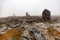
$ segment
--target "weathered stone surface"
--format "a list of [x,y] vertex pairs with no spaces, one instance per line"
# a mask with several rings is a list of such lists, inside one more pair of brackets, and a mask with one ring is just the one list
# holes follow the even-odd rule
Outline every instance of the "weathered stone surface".
[[51,13],[49,10],[45,9],[44,10],[42,13],[42,17],[43,21],[50,21],[50,15],[51,17],[50,13]]

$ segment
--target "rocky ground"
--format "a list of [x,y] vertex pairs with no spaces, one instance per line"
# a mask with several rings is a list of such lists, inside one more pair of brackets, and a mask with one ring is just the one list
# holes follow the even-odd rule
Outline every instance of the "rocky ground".
[[8,21],[6,24],[5,21],[3,23],[2,20],[0,20],[1,24],[0,22],[0,40],[60,40],[60,22],[55,20],[53,21],[55,22],[37,22],[39,23],[35,22],[31,22],[33,23],[27,22],[27,23],[24,21],[25,22],[17,21],[12,20],[14,21]]

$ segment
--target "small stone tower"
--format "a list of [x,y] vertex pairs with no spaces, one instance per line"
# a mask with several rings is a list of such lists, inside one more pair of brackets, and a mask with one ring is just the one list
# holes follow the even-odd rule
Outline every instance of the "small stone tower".
[[43,21],[50,21],[51,19],[51,15],[50,14],[51,12],[49,10],[45,9],[44,10],[42,13],[42,17]]

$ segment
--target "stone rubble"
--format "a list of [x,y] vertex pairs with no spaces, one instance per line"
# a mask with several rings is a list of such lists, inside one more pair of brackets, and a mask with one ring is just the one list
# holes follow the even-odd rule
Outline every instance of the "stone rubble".
[[[53,40],[47,37],[50,35],[47,35],[47,30],[48,32],[47,28],[53,28],[51,27],[52,25],[54,29],[55,27],[56,28],[55,26],[60,26],[59,24],[55,25],[57,24],[52,24],[40,23],[35,23],[32,25],[28,24],[30,25],[26,24],[24,24],[24,25],[17,23],[19,24],[13,25],[10,27],[9,27],[5,25],[7,27],[4,27],[0,28],[0,34],[4,34],[1,32],[4,32],[4,30],[12,30],[10,29],[15,28],[22,29],[23,33],[21,35],[21,40],[32,40],[34,37],[34,40],[50,40],[48,39]],[[60,30],[58,27],[56,27],[59,29]],[[15,27],[14,28],[14,26],[15,26]],[[19,26],[19,27],[18,28],[18,26]]]

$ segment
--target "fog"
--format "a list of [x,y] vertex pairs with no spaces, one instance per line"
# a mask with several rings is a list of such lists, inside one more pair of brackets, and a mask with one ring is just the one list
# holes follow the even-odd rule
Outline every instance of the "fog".
[[14,13],[16,16],[25,16],[26,11],[27,12],[31,15],[38,15],[38,16],[42,15],[43,10],[46,9],[50,10],[51,12],[52,17],[53,16],[56,15],[60,15],[59,12],[60,14],[60,7],[59,9],[60,5],[60,1],[58,0],[1,0],[3,1],[0,0],[0,17],[2,17],[13,16]]

